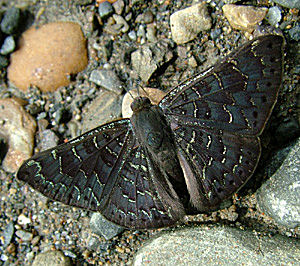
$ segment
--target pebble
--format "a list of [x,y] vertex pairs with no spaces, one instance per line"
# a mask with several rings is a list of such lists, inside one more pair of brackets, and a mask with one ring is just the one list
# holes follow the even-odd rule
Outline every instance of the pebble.
[[93,214],[90,221],[90,227],[93,233],[97,234],[104,237],[107,240],[109,240],[116,236],[124,231],[124,228],[113,223],[107,220],[99,213],[93,213]]
[[53,266],[69,266],[73,265],[71,262],[70,258],[66,257],[61,251],[53,250],[55,251],[49,251],[42,253],[38,254],[35,258],[32,264],[32,266],[50,265]]
[[284,7],[292,9],[295,8],[300,9],[300,1],[298,0],[271,0],[274,2]]
[[281,21],[282,17],[280,8],[276,6],[272,6],[274,7],[270,7],[266,16],[267,19],[270,24],[270,25],[275,26],[277,27],[279,22]]
[[156,32],[156,28],[154,24],[149,24],[147,25],[147,29],[146,36],[148,41],[151,42],[155,42],[157,41]]
[[36,127],[36,123],[34,119],[25,111],[20,103],[15,99],[11,99],[7,98],[5,99],[0,99],[0,132],[8,141],[8,151],[2,163],[2,167],[9,172],[16,172],[24,160],[31,158],[34,145],[34,138]]
[[99,14],[101,18],[106,18],[113,14],[114,11],[112,5],[107,1],[100,3],[98,9]]
[[298,23],[300,22],[296,23],[296,25],[288,31],[289,34],[292,39],[296,41],[300,41],[300,23]]
[[128,33],[128,37],[133,41],[136,41],[137,37],[136,32],[133,30]]
[[131,117],[133,113],[130,106],[134,99],[135,98],[139,96],[145,97],[149,98],[152,104],[157,105],[166,94],[167,93],[163,91],[155,88],[151,88],[147,87],[137,91],[137,89],[133,89],[126,93],[123,98],[122,105],[122,117],[125,118],[129,118]]
[[19,237],[22,241],[27,242],[32,240],[33,238],[33,234],[24,230],[17,230],[15,233],[17,237]]
[[5,55],[9,54],[14,51],[15,47],[15,42],[13,36],[7,36],[4,41],[2,45],[0,50],[0,54]]
[[148,24],[153,22],[154,18],[152,12],[148,10],[149,11],[147,11],[144,13],[138,15],[135,21],[137,23],[143,23]]
[[291,265],[299,262],[300,258],[299,247],[300,249],[300,242],[283,236],[277,235],[271,237],[265,236],[258,236],[252,231],[245,231],[234,228],[222,226],[213,226],[215,227],[202,226],[183,229],[164,233],[157,237],[146,242],[136,255],[133,264],[134,266],[149,265],[270,265]]
[[198,34],[202,31],[208,30],[212,27],[212,22],[207,9],[206,3],[202,2],[192,6],[178,11],[174,13],[170,16],[170,24],[171,28],[172,38],[177,44],[181,44],[186,43],[196,38]]
[[3,248],[5,248],[11,243],[14,233],[14,224],[13,222],[9,222],[8,225],[7,225],[2,233],[2,234],[4,238],[3,244]]
[[252,33],[259,23],[263,20],[267,13],[268,9],[263,7],[261,8],[250,6],[246,6],[230,4],[227,4],[222,7],[224,14],[231,26],[235,29],[246,31],[250,33]]
[[155,71],[163,64],[168,62],[173,58],[173,54],[169,48],[169,42],[165,40],[161,40],[161,41],[154,43],[144,45],[140,48],[131,54],[131,63],[133,68],[142,80],[142,81],[147,82]]
[[77,23],[69,22],[54,22],[40,26],[40,28],[32,27],[23,34],[19,43],[20,48],[11,55],[11,63],[8,69],[8,79],[18,88],[25,91],[30,86],[35,85],[44,92],[53,91],[62,86],[67,86],[70,82],[69,78],[70,74],[75,74],[83,70],[86,66],[88,62],[86,46],[86,42],[80,27]]
[[39,151],[43,151],[51,148],[57,146],[59,139],[57,135],[50,129],[46,129],[41,132],[40,141],[38,147],[39,147]]
[[21,21],[21,10],[18,8],[12,7],[6,11],[0,25],[1,27],[2,32],[3,32],[9,35],[14,34],[18,31]]
[[116,14],[121,15],[124,9],[125,5],[124,1],[123,0],[119,0],[113,3],[113,7],[115,11]]
[[6,67],[7,65],[8,67],[9,62],[7,58],[5,56],[1,55],[0,56],[0,69],[2,69]]
[[122,33],[126,33],[129,29],[129,26],[125,19],[121,16],[116,14],[114,14],[113,17],[116,22],[115,27],[119,29],[119,31],[124,32]]
[[90,75],[89,80],[90,81],[114,93],[118,95],[120,95],[122,93],[123,89],[122,83],[121,82],[116,74],[113,70],[107,70],[103,69],[101,70],[93,70]]
[[121,97],[111,92],[107,91],[101,91],[98,95],[88,106],[84,108],[82,115],[83,115],[82,120],[82,132],[85,132],[94,128],[101,125],[121,117]]
[[287,156],[278,170],[261,186],[257,192],[258,205],[262,211],[274,219],[276,223],[290,228],[294,228],[300,225],[300,174],[300,137]]
[[27,217],[22,213],[22,215],[21,213],[18,217],[18,224],[21,225],[26,225],[31,223],[31,219]]

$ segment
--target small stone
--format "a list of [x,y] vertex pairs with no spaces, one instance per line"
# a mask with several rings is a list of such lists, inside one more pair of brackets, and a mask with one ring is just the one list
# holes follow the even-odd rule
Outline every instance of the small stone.
[[132,32],[131,30],[128,34],[128,36],[132,41],[136,41],[137,37],[136,32],[132,30]]
[[4,238],[3,247],[5,248],[10,244],[14,234],[14,223],[12,222],[10,222],[6,227],[3,232],[2,234]]
[[122,84],[115,72],[112,70],[107,70],[101,69],[103,70],[93,70],[91,73],[89,80],[102,87],[108,90],[117,94],[118,95],[120,95],[122,92],[123,91]]
[[135,21],[137,23],[143,23],[148,24],[153,22],[153,16],[152,12],[148,10],[148,11],[145,12],[145,13],[138,15]]
[[7,58],[5,56],[1,55],[0,56],[0,69],[2,69],[6,67],[7,65],[8,67],[9,62]]
[[72,22],[53,22],[42,26],[38,28],[34,26],[22,34],[19,44],[19,49],[11,54],[11,63],[8,68],[8,79],[18,88],[25,91],[30,86],[36,86],[44,92],[53,91],[62,86],[67,86],[70,82],[70,75],[75,74],[83,70],[86,66],[88,62],[86,44],[85,39],[79,25]]
[[33,238],[33,234],[24,230],[17,230],[15,234],[23,241],[26,242],[31,241]]
[[116,24],[114,26],[120,30],[118,31],[124,32],[122,33],[126,33],[129,29],[129,26],[125,19],[122,16],[115,14],[114,13],[113,17],[116,22]]
[[20,214],[18,217],[18,224],[22,225],[26,225],[31,223],[31,219],[27,217],[23,214]]
[[12,7],[6,11],[3,18],[1,22],[1,31],[9,35],[13,34],[17,32],[21,21],[21,10],[18,8]]
[[61,251],[53,250],[55,251],[49,251],[42,253],[38,254],[35,258],[32,264],[32,266],[50,265],[51,263],[51,266],[71,266],[72,264],[70,258],[66,257]]
[[191,56],[188,60],[189,67],[190,65],[192,68],[196,68],[198,65],[196,60],[194,56]]
[[190,41],[197,37],[198,33],[210,29],[212,25],[211,18],[208,13],[207,6],[206,8],[206,3],[202,2],[200,3],[176,12],[171,15],[170,18],[171,31],[173,40],[178,44],[182,44]]
[[96,127],[121,117],[121,97],[111,92],[107,91],[102,91],[84,110],[82,114],[83,115],[82,122],[82,132],[88,131]]
[[124,228],[113,223],[107,220],[99,213],[93,213],[93,214],[90,221],[90,227],[93,232],[94,233],[104,237],[106,240],[110,240],[111,239],[119,234],[124,231]]
[[294,145],[278,170],[261,186],[257,192],[258,205],[263,212],[270,216],[279,224],[290,228],[294,228],[300,226],[300,174],[300,138]]
[[252,33],[254,30],[258,25],[264,18],[265,17],[268,10],[267,8],[259,8],[251,6],[244,6],[231,4],[227,4],[222,7],[225,16],[229,22],[232,27],[239,30],[243,30]]
[[49,129],[46,129],[41,132],[41,136],[40,137],[41,141],[40,141],[38,146],[40,151],[43,151],[54,147],[57,146],[59,139],[53,131]]
[[26,112],[16,99],[7,99],[0,99],[0,133],[7,139],[8,145],[8,151],[2,163],[4,169],[9,172],[16,172],[19,168],[23,161],[31,157],[34,145],[34,136],[36,128],[36,123],[34,119]]
[[266,16],[267,19],[270,24],[270,25],[274,26],[278,26],[278,24],[281,20],[282,19],[281,10],[276,6],[272,6],[274,7],[270,7]]
[[148,23],[147,28],[146,36],[149,42],[153,42],[153,43],[157,41],[156,32],[156,28],[154,24],[149,24]]
[[99,14],[101,18],[106,18],[113,14],[113,8],[111,4],[107,1],[100,3],[98,9]]
[[298,0],[274,0],[272,1],[284,7],[292,9],[295,8],[300,9],[300,1]]
[[142,81],[147,82],[155,71],[163,64],[169,61],[173,58],[173,54],[170,50],[168,41],[163,40],[158,42],[145,45],[138,49],[131,54],[131,63],[133,68],[142,80]]
[[114,4],[113,2],[113,7],[115,10],[116,14],[121,15],[124,9],[125,5],[124,1],[123,0],[120,0],[116,1]]
[[145,97],[149,98],[152,104],[157,105],[166,94],[167,93],[163,91],[155,88],[151,88],[145,87],[147,88],[140,89],[138,93],[137,89],[133,89],[126,93],[123,98],[122,105],[122,117],[125,118],[129,118],[131,117],[133,113],[130,106],[134,99],[135,98],[139,96]]
[[296,25],[288,31],[289,34],[292,39],[296,41],[300,41],[300,23],[296,23]]
[[0,54],[5,55],[9,54],[14,51],[15,47],[15,42],[13,37],[11,36],[7,36],[9,37],[6,37],[2,45],[0,50]]

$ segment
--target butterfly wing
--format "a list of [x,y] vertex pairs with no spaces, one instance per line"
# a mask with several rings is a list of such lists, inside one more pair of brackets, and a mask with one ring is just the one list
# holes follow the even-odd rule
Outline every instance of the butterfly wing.
[[274,35],[266,35],[258,38],[246,44],[213,67],[176,87],[165,96],[159,104],[174,131],[175,139],[178,145],[178,155],[183,169],[193,205],[199,210],[206,210],[213,209],[223,200],[228,197],[245,183],[255,170],[260,153],[259,137],[275,105],[282,77],[283,37]]
[[123,226],[133,228],[153,228],[171,225],[183,216],[183,208],[173,206],[177,199],[175,194],[163,185],[163,175],[146,158],[145,151],[139,146],[131,128],[130,119],[124,119],[101,126],[74,139],[69,142],[37,154],[22,164],[17,175],[18,179],[26,182],[32,187],[51,199],[70,205],[100,212],[109,220]]

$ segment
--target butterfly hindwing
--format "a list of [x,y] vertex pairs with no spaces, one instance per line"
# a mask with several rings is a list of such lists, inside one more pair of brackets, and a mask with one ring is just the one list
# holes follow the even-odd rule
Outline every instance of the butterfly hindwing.
[[239,189],[248,179],[252,174],[255,169],[259,159],[260,149],[259,137],[254,137],[242,136],[225,132],[219,131],[204,130],[197,127],[180,127],[173,130],[179,147],[178,154],[183,172],[184,170],[187,185],[190,195],[192,205],[200,212],[212,210],[216,209],[223,200],[227,198]]

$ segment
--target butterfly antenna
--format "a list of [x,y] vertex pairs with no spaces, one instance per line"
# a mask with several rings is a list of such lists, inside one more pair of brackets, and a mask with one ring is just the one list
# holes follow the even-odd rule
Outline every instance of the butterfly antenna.
[[139,78],[137,81],[137,92],[139,97],[140,95],[140,90],[143,91],[146,96],[149,97],[149,95],[142,85],[141,86],[142,80]]

